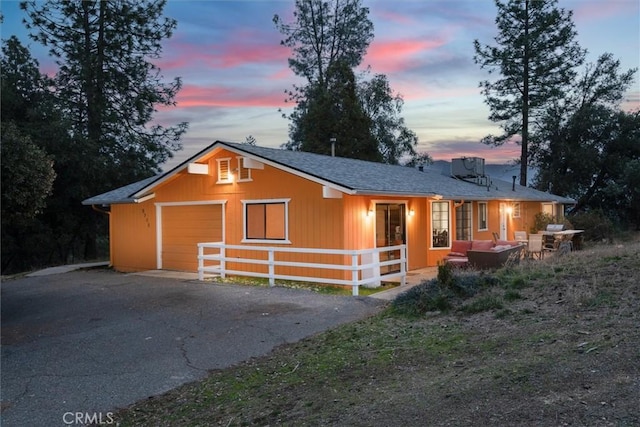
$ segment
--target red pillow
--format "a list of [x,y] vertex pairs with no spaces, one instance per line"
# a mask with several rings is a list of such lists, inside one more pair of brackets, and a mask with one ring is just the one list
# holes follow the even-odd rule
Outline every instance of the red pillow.
[[472,243],[471,241],[459,240],[455,240],[452,242],[451,251],[453,253],[459,253],[463,255],[461,256],[466,256],[469,249],[471,249]]
[[494,242],[491,240],[474,240],[472,243],[472,249],[475,250],[489,250],[494,246]]

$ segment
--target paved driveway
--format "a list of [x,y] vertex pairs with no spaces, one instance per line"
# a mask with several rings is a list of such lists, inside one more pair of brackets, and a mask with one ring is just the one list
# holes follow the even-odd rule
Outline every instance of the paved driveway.
[[204,377],[208,370],[227,367],[252,357],[266,354],[276,346],[296,341],[339,324],[363,318],[379,311],[384,302],[373,298],[325,296],[302,290],[212,284],[194,281],[120,274],[105,270],[89,270],[6,281],[2,285],[1,315],[2,327],[2,368],[1,389],[3,426],[48,425],[77,425],[82,420],[110,422],[109,411]]

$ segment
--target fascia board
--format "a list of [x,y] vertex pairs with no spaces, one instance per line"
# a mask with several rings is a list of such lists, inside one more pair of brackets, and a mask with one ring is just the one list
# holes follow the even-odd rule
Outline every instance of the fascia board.
[[130,195],[129,198],[136,199],[152,191],[154,188],[163,183],[178,173],[188,168],[188,164],[196,161],[197,160],[213,151],[221,142],[217,141],[210,145],[165,173],[161,175],[157,179],[138,191]]

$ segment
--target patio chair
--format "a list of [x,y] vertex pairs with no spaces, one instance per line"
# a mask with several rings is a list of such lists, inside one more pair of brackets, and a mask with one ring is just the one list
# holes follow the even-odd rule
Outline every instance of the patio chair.
[[543,235],[539,234],[530,234],[526,250],[527,252],[527,257],[532,258],[532,259],[536,257],[541,260],[544,256],[543,245]]
[[514,239],[521,242],[527,242],[527,235],[526,231],[514,231]]

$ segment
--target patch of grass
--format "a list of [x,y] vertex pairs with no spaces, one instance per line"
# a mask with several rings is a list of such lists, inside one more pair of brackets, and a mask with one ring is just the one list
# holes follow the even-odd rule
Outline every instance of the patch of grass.
[[512,289],[507,289],[504,294],[504,300],[507,301],[513,301],[518,300],[523,298],[521,294],[517,291]]
[[[352,286],[346,286],[332,285],[309,282],[305,282],[282,280],[279,279],[275,281],[275,286],[297,289],[304,289],[321,294],[349,296],[352,295]],[[216,277],[208,280],[214,283],[229,283],[241,285],[264,287],[270,287],[268,278],[262,278],[238,276],[228,276],[225,278]],[[382,282],[380,287],[371,288],[360,286],[358,292],[359,296],[369,296],[379,292],[395,288],[400,285],[394,282]]]
[[470,303],[463,305],[459,310],[467,314],[471,314],[501,309],[504,307],[503,301],[500,297],[493,295],[488,295],[477,298]]
[[592,308],[605,307],[615,307],[617,303],[617,296],[610,291],[606,290],[601,290],[594,296],[585,300],[583,304],[588,307]]

